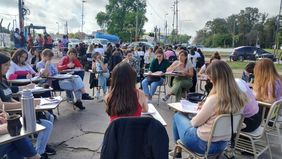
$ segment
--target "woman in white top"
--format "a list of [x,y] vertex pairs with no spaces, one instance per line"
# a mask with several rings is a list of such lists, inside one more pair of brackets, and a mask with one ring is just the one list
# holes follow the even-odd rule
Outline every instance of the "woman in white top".
[[153,48],[149,48],[146,52],[144,56],[145,69],[149,69],[150,64],[155,57],[155,55],[153,51]]
[[33,77],[36,73],[31,66],[32,65],[27,64],[28,54],[24,49],[17,49],[14,53],[12,57],[11,64],[7,73],[6,72],[6,77],[8,80],[21,79],[29,79]]

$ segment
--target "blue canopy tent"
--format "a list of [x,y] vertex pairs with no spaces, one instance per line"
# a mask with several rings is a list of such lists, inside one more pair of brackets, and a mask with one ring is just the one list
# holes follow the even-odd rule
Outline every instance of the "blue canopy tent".
[[106,34],[98,32],[97,32],[95,36],[95,38],[100,38],[109,40],[111,42],[115,43],[119,43],[120,40],[118,36],[114,35]]

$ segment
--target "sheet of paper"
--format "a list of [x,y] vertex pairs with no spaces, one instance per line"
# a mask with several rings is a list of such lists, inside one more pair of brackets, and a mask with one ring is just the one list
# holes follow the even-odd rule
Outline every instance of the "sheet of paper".
[[156,112],[152,114],[151,115],[151,116],[162,123],[162,125],[166,126],[167,124],[165,121],[156,109],[153,104],[148,104],[149,110]]
[[154,109],[153,110],[151,103],[150,106],[148,104],[148,112],[143,112],[140,114],[144,115],[153,114],[157,111]]
[[197,107],[198,109],[197,103],[193,103],[189,101],[185,100],[180,100],[183,102],[174,103],[170,103],[169,106],[176,110],[184,113],[188,113],[197,114],[198,112]]
[[62,98],[59,96],[57,97],[52,98],[54,99],[48,98],[43,98],[40,100],[40,104],[41,106],[44,105],[52,104],[56,104],[60,102],[61,102]]

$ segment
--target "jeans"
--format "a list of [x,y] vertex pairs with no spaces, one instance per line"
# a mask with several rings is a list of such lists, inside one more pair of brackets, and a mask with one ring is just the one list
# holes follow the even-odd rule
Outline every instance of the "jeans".
[[81,77],[82,81],[83,81],[85,73],[84,71],[77,71],[73,73],[73,75],[77,75]]
[[84,86],[82,79],[77,75],[75,77],[71,79],[63,80],[59,81],[59,85],[61,89],[66,90],[66,92],[68,99],[73,100],[74,96],[73,98],[73,91],[77,101],[80,101],[82,97],[81,89],[85,87]]
[[147,78],[145,78],[142,82],[142,87],[145,94],[145,95],[149,96],[153,96],[154,95],[157,88],[157,87],[162,85],[164,81],[163,77],[162,79],[161,77],[160,80],[156,82],[152,82],[150,85],[150,91],[149,88],[149,84]]
[[103,89],[103,93],[106,93],[107,91],[107,78],[102,75],[103,74],[98,74],[98,86],[102,88]]
[[24,159],[24,157],[31,157],[36,155],[37,153],[35,149],[32,144],[31,140],[30,139],[26,137],[12,142],[7,144],[0,145],[0,158],[7,154],[8,159]]
[[49,138],[51,135],[53,128],[54,116],[49,113],[45,112],[48,114],[47,117],[48,120],[42,119],[40,119],[40,124],[46,128],[41,132],[38,135],[36,145],[36,150],[39,154],[43,154],[45,151],[45,149],[47,145]]
[[[191,125],[191,121],[181,113],[176,113],[173,117],[173,133],[175,144],[177,140],[180,139],[185,146],[190,150],[197,153],[202,154],[204,154],[207,147],[207,142],[199,138],[197,134],[197,128],[196,128]],[[209,153],[210,154],[215,154],[223,151],[227,145],[227,141],[218,141],[216,142],[212,142],[210,146]]]

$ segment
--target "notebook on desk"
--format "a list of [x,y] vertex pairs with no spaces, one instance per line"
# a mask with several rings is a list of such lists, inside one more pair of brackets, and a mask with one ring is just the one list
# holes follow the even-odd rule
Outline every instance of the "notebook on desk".
[[182,101],[177,103],[173,103],[167,104],[171,107],[175,109],[180,112],[187,113],[197,114],[198,112],[198,105],[197,103],[193,103],[187,100],[180,100]]

